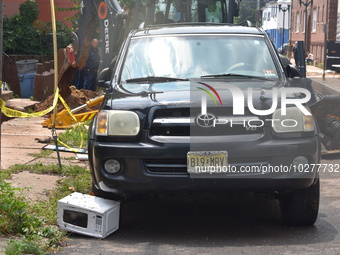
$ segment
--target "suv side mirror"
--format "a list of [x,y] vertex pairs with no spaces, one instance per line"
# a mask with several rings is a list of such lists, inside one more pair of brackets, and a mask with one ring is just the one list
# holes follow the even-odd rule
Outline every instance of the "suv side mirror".
[[109,83],[111,76],[111,70],[108,68],[104,68],[100,73],[97,78],[97,86],[100,87],[105,88],[109,88],[110,86],[110,81]]
[[301,77],[299,70],[294,66],[294,65],[290,64],[285,67],[287,75],[289,78],[300,77]]

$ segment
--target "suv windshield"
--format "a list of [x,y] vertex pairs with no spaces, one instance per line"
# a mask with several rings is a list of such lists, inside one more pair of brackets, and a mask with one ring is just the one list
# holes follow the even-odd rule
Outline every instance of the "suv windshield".
[[[278,78],[278,72],[265,42],[264,37],[260,36],[218,35],[186,35],[146,37],[133,38],[130,43],[121,74],[121,82],[126,82],[126,80],[148,77],[193,78],[200,78],[201,76],[225,74],[231,74],[250,76],[254,76],[272,79],[273,78]],[[232,75],[228,75],[224,78],[233,77]]]

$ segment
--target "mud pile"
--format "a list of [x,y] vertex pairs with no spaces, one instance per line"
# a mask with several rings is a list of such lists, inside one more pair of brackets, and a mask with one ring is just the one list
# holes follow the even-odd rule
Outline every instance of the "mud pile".
[[[84,104],[91,99],[95,98],[99,95],[98,93],[90,90],[81,89],[79,90],[74,87],[75,86],[70,86],[71,92],[71,94],[67,95],[64,99],[70,109],[73,109],[80,106]],[[46,99],[46,100],[40,103],[36,104],[35,103],[34,110],[36,112],[42,111],[53,105],[54,94],[50,96]],[[87,107],[77,112],[78,113],[94,110],[98,110],[100,104],[99,104],[92,107]],[[64,109],[64,107],[60,100],[58,100],[57,107],[57,112],[59,112]],[[51,116],[52,112],[48,114]]]

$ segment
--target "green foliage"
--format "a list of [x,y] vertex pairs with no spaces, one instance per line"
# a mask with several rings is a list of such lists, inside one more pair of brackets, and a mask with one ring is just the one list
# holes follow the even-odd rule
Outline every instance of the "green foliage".
[[[58,11],[75,11],[80,10],[80,0],[69,0],[75,5],[71,8],[57,8]],[[77,12],[77,13],[73,15],[66,18],[67,21],[71,21],[74,28],[77,27],[78,27],[79,12]]]
[[324,63],[320,63],[316,64],[316,67],[323,69],[324,69]]
[[[89,170],[76,165],[64,166],[60,170],[59,165],[43,165],[41,162],[33,165],[15,165],[8,169],[0,171],[0,235],[11,235],[15,237],[8,240],[5,250],[5,254],[9,255],[24,254],[46,254],[46,252],[54,252],[58,250],[66,236],[66,232],[59,229],[55,224],[57,220],[57,201],[75,191],[85,193],[89,193],[91,189],[91,175]],[[11,187],[11,185],[2,179],[9,179],[9,174],[17,172],[21,170],[28,170],[35,173],[57,174],[64,177],[58,181],[58,187],[48,192],[49,201],[39,201],[33,204],[27,202],[24,197],[19,195],[19,189]]]
[[6,169],[8,170],[1,169],[0,174],[0,180],[4,180],[9,178],[11,174],[16,172],[17,171],[13,171]]
[[14,188],[8,183],[0,179],[0,234],[4,235],[13,234],[24,234],[25,229],[35,228],[41,226],[42,223],[34,216],[30,214],[27,210],[28,205],[24,198],[19,196],[15,194],[15,190],[19,189]]
[[[59,21],[56,21],[57,37],[57,42],[58,48],[64,48],[72,42],[72,33],[71,29],[66,26],[65,24]],[[52,52],[53,43],[52,22],[44,22],[38,21],[37,23],[41,28],[42,33],[44,38],[45,38],[45,42],[50,52]]]
[[53,153],[53,150],[47,150],[41,149],[39,153],[30,153],[28,154],[34,157],[41,158],[45,158],[49,156],[49,155]]
[[13,172],[18,172],[26,170],[32,172],[39,174],[53,174],[63,176],[68,176],[75,177],[80,174],[84,173],[85,169],[77,165],[71,165],[67,166],[67,165],[64,166],[60,169],[59,165],[53,164],[49,165],[45,165],[42,163],[34,163],[36,164],[28,165],[16,164],[11,166],[8,170],[8,171]]
[[[251,21],[253,24],[254,27],[256,23],[256,7],[257,3],[256,1],[252,2],[248,1],[249,2],[245,2],[241,1],[239,5],[239,17],[235,17],[234,21],[236,22],[234,23],[239,23],[243,22],[247,20]],[[261,17],[261,13],[260,11],[265,5],[265,4],[269,2],[270,1],[262,1],[260,2],[259,17]]]
[[[135,6],[136,0],[122,0],[124,1],[120,1],[121,6],[126,8],[129,9],[133,9]],[[145,3],[145,5],[149,4],[147,2],[149,1],[144,1]]]
[[[39,13],[38,4],[33,0],[28,0],[20,5],[20,15],[14,15],[10,17],[4,17],[3,28],[3,50],[8,54],[38,55],[52,54],[52,44],[51,35],[52,33],[51,22],[36,21]],[[72,41],[71,36],[71,29],[61,22],[57,22],[58,46],[58,48],[64,48]]]
[[27,1],[20,5],[19,7],[20,15],[24,23],[32,24],[38,17],[39,13],[38,3],[33,0],[27,0]]
[[88,123],[91,121],[86,121],[88,122],[80,123],[72,128],[67,130],[59,135],[59,139],[64,143],[71,147],[78,148],[87,148],[88,134]]
[[25,238],[21,239],[23,240],[10,239],[7,243],[6,249],[5,250],[5,254],[7,255],[11,255],[30,254],[38,254],[36,255],[44,254],[44,251],[40,249],[39,244],[37,244],[34,242]]

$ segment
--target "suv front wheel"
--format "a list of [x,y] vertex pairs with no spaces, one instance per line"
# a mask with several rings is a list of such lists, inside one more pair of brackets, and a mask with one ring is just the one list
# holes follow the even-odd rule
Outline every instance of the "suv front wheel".
[[320,190],[320,182],[318,178],[317,181],[309,187],[307,188],[296,190],[290,193],[279,198],[281,210],[282,219],[284,223],[288,225],[303,226],[309,226],[314,224],[317,218],[319,206]]

